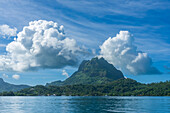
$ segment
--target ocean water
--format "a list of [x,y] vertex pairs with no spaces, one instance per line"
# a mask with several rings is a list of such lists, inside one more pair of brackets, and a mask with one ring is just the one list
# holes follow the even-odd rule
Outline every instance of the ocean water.
[[170,97],[130,97],[132,96],[122,97],[117,96],[115,97],[106,96],[100,97],[95,97],[91,96],[87,97],[80,96],[52,96],[48,97],[42,96],[15,96],[11,97],[0,97],[0,113],[118,113],[116,112],[123,113],[170,113]]

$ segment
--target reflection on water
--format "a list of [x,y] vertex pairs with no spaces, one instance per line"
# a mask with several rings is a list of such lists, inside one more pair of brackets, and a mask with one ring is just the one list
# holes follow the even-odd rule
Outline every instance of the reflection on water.
[[74,97],[70,96],[50,97],[18,97],[14,96],[16,97],[0,97],[0,113],[101,113],[110,112],[133,113],[166,113],[170,112],[170,97],[108,97]]

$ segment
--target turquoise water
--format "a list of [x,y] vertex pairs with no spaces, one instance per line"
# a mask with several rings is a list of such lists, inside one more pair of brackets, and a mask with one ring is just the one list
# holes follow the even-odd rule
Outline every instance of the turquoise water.
[[82,97],[62,96],[57,96],[45,97],[41,96],[29,97],[20,97],[14,96],[16,97],[0,97],[0,113],[107,113],[111,112],[128,113],[170,113],[170,97],[108,97],[110,96],[102,97]]

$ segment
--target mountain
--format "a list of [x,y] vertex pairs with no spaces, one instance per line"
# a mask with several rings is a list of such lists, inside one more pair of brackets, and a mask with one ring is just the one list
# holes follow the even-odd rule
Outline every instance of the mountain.
[[108,63],[104,58],[94,58],[90,60],[85,60],[80,64],[79,69],[68,78],[64,81],[56,81],[51,83],[47,83],[46,86],[56,85],[57,86],[67,85],[82,84],[102,84],[109,83],[109,82],[123,78],[125,78],[124,77],[121,71],[117,70],[113,65]]
[[6,82],[4,82],[4,81],[1,77],[0,79],[0,92],[9,91],[18,91],[25,88],[29,88],[31,86],[25,85],[16,85],[10,84]]

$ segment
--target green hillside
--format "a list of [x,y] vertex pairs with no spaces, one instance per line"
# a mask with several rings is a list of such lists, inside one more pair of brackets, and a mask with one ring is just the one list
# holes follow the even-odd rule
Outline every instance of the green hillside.
[[1,77],[0,79],[0,92],[9,91],[18,91],[22,89],[30,87],[31,86],[25,85],[16,85],[10,84],[6,82],[4,82],[4,81]]
[[107,84],[90,85],[86,85],[80,84],[75,85],[57,86],[50,86],[46,87],[41,85],[38,85],[34,87],[24,89],[15,93],[10,92],[8,93],[1,93],[0,95],[6,96],[4,95],[21,96],[40,96],[45,95],[43,96],[51,95],[62,96],[60,95],[73,96],[106,96],[104,95],[113,96],[170,96],[170,81],[162,82],[159,83],[143,84],[131,79],[120,79],[111,82]]
[[92,60],[88,60],[84,61],[80,64],[79,69],[68,78],[64,81],[56,81],[51,83],[47,83],[46,86],[54,85],[57,86],[67,85],[82,84],[105,84],[110,82],[116,80],[123,78],[125,78],[124,77],[121,71],[117,70],[113,65],[108,63],[104,58],[93,58]]

